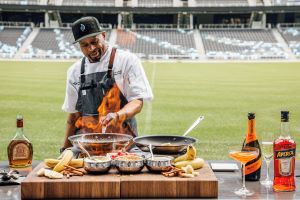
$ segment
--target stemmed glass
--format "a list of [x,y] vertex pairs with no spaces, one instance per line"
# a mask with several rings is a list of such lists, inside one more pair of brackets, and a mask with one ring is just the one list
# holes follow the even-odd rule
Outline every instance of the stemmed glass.
[[234,159],[238,161],[242,164],[243,172],[243,185],[241,189],[235,190],[235,194],[239,196],[251,196],[254,192],[248,190],[245,185],[245,164],[250,161],[256,158],[259,154],[259,149],[254,147],[243,147],[242,149],[234,150],[230,150],[229,152],[229,156]]
[[261,184],[267,187],[270,187],[273,183],[274,182],[270,179],[269,172],[269,166],[271,161],[273,157],[273,149],[274,133],[272,132],[263,132],[261,135],[262,153],[267,166],[267,176],[265,180],[260,181]]

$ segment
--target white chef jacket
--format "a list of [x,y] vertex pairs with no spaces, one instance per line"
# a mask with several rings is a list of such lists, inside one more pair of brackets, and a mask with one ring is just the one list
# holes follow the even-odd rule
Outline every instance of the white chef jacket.
[[[129,102],[135,99],[142,99],[145,101],[149,101],[153,99],[153,94],[147,78],[144,71],[141,63],[138,57],[132,53],[117,49],[114,60],[113,67],[112,75],[114,78],[118,87],[124,96],[127,100]],[[69,113],[73,113],[78,112],[76,109],[76,105],[78,98],[78,93],[80,86],[80,79],[81,63],[82,59],[80,59],[69,68],[67,72],[66,91],[65,98],[64,102],[62,106],[62,110]],[[101,56],[100,62],[90,63],[88,59],[86,59],[85,66],[85,75],[97,72],[107,72],[108,68],[109,61],[112,49],[110,46],[102,57]]]

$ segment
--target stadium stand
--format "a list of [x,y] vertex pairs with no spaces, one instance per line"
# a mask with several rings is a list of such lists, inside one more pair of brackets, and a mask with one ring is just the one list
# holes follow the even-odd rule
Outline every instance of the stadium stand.
[[25,28],[23,27],[15,28],[0,26],[0,39],[1,37],[0,46],[0,53],[1,57],[8,58],[13,58],[15,54],[16,54],[18,50],[22,45],[25,40],[30,33],[31,32],[31,28],[27,27]]
[[172,7],[173,5],[173,0],[138,0],[138,6],[141,7]]
[[208,0],[210,1],[204,0],[193,0],[195,1],[195,5],[200,7],[205,6],[215,6],[213,7],[222,6],[247,6],[249,5],[247,0]]
[[84,5],[82,6],[115,6],[115,1],[113,0],[84,0],[86,1],[78,0],[63,0],[63,5],[77,6],[81,5],[80,6]]
[[280,43],[278,43],[272,34],[271,30],[264,30],[266,29],[258,30],[249,29],[231,30],[200,30],[200,32],[207,57],[211,59],[261,59],[288,58],[287,54]]
[[117,39],[116,44],[119,48],[127,50],[133,52],[137,54],[143,58],[149,58],[154,56],[166,58],[171,57],[182,57],[195,58],[199,56],[195,47],[195,43],[193,34],[193,30],[185,30],[181,29],[173,30],[133,30],[126,29],[122,30],[117,30]]
[[286,41],[289,47],[297,58],[300,58],[300,28],[291,27],[289,28],[285,28],[281,29],[281,33],[283,37]]
[[[33,41],[27,48],[23,57],[24,58],[41,58],[62,59],[79,58],[83,56],[79,48],[78,44],[74,45],[73,44],[74,39],[70,28],[41,28],[38,34]],[[108,40],[110,36],[110,30],[106,30],[107,34]]]
[[300,5],[300,0],[274,0],[273,3],[275,5],[285,5],[289,6],[296,5]]
[[38,0],[1,0],[0,3],[7,4],[13,4],[28,5],[36,5],[38,4]]
[[107,42],[121,49],[135,53],[140,57],[146,59],[246,59],[250,60],[263,59],[293,59],[300,58],[300,28],[293,27],[275,28],[278,24],[295,24],[299,23],[300,0],[171,0],[37,0],[0,0],[1,11],[0,18],[0,58],[39,58],[60,59],[77,58],[83,56],[78,45],[72,45],[73,37],[70,27],[71,23],[81,17],[90,15],[98,18],[102,26],[107,32]]

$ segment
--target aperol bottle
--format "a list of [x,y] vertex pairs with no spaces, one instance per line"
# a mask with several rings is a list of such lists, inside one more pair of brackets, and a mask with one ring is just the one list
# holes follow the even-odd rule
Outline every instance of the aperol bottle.
[[295,141],[291,138],[290,134],[289,123],[289,111],[281,111],[281,132],[279,137],[275,140],[273,145],[274,157],[274,176],[273,187],[274,191],[293,191],[296,189],[295,182],[294,174],[295,166],[295,161],[296,145]]

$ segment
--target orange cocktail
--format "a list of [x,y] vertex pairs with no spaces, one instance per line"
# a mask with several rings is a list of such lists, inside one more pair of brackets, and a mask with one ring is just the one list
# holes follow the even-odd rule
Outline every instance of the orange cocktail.
[[235,195],[236,194],[240,196],[250,196],[254,193],[253,192],[248,190],[245,185],[245,164],[250,161],[256,158],[259,154],[259,149],[254,147],[244,147],[240,150],[241,149],[235,150],[230,150],[229,152],[229,156],[234,159],[240,162],[241,162],[243,171],[243,184],[242,188],[235,191]]
[[245,164],[250,161],[254,159],[258,156],[258,153],[255,151],[230,151],[229,154],[230,157],[236,160],[242,162],[240,163]]

